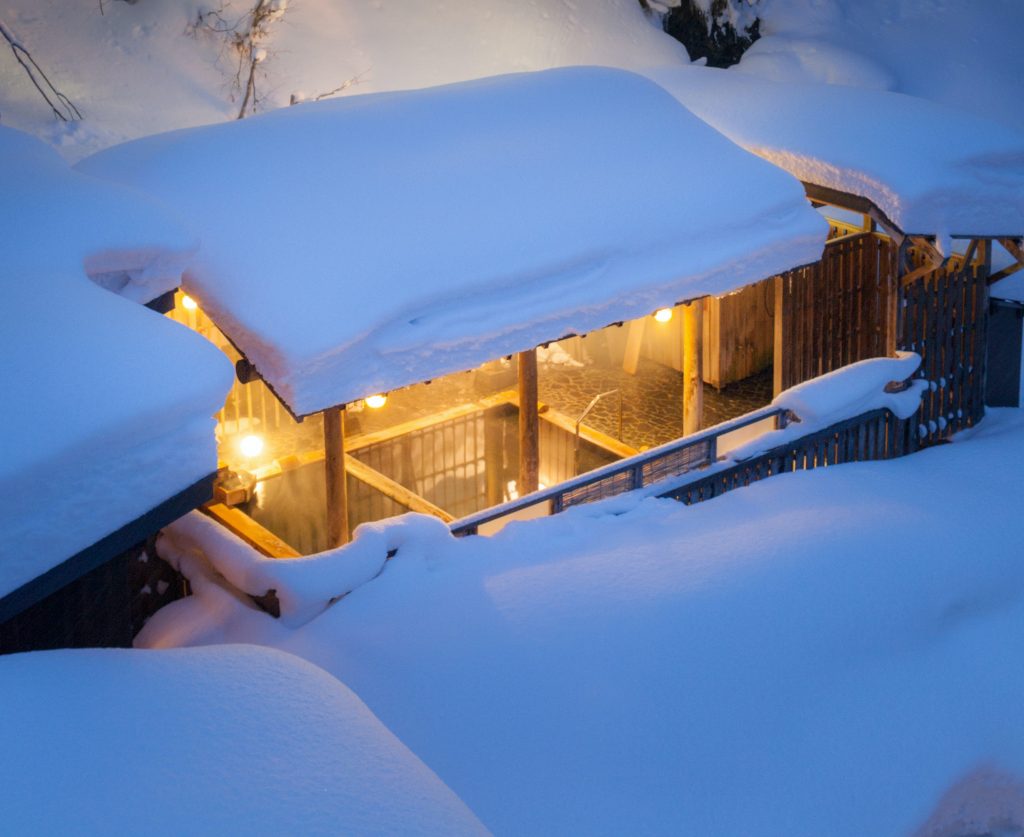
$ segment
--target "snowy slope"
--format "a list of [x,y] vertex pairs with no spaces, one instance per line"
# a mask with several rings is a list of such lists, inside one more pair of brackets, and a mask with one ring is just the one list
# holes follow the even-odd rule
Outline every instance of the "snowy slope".
[[[302,414],[457,371],[573,333],[579,334],[705,294],[723,292],[820,258],[828,226],[809,206],[798,181],[742,150],[688,112],[655,84],[633,73],[601,68],[567,68],[487,79],[437,88],[306,104],[246,120],[152,137],[108,149],[79,163],[77,169],[143,190],[178,210],[204,231],[203,248],[186,276],[185,286],[293,409]],[[668,178],[652,161],[676,155],[684,147]],[[230,160],[231,164],[202,166],[198,161]]]
[[182,652],[143,653],[124,650],[91,650],[44,652],[0,657],[0,737],[5,751],[0,761],[0,806],[5,834],[398,834],[409,835],[486,833],[477,820],[443,783],[395,738],[352,692],[318,668],[287,654],[240,646]]
[[743,57],[735,70],[785,82],[815,81],[900,92],[930,100],[991,119],[1024,131],[1021,85],[1024,80],[1024,52],[1018,47],[1024,19],[1024,6],[1017,0],[778,0],[761,0],[762,36]]
[[[205,641],[258,641],[294,651],[337,675],[497,833],[722,834],[852,837],[906,835],[925,822],[948,787],[981,766],[1009,773],[1017,832],[1024,824],[1024,669],[1024,570],[1015,526],[979,529],[979,521],[1014,521],[1024,482],[1024,412],[993,411],[976,432],[904,459],[797,472],[688,508],[669,501],[615,501],[511,526],[492,538],[450,539],[441,523],[405,542],[382,574],[297,631],[229,601],[206,625]],[[203,610],[187,600],[164,609],[142,639],[155,644],[200,634]],[[934,830],[930,834],[993,833],[1003,813],[984,808],[970,828]]]
[[[344,94],[425,87],[489,75],[578,64],[593,64],[636,68],[653,63],[686,63],[684,47],[649,24],[635,0],[593,0],[583,8],[557,0],[476,0],[472,3],[345,0],[292,0],[281,19],[270,24],[256,88],[264,110],[287,105],[294,94],[311,99],[358,79]],[[46,138],[72,160],[121,141],[154,133],[230,119],[239,112],[238,57],[226,36],[196,25],[199,12],[222,8],[222,22],[210,19],[212,26],[232,25],[254,5],[249,0],[203,3],[192,0],[73,2],[62,0],[9,0],[0,9],[0,21],[23,42],[56,86],[79,107],[86,119],[72,124],[57,122],[0,40],[0,112],[3,122]]]

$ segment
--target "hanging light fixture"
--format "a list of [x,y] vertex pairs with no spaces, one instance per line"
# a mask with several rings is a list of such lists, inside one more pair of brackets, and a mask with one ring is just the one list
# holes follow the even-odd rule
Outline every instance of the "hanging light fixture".
[[183,308],[189,311],[195,311],[198,307],[196,302],[193,298],[186,294],[182,295],[182,304]]

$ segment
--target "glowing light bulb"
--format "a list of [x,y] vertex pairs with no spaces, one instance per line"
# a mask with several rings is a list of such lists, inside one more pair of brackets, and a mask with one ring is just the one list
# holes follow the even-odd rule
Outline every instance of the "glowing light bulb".
[[240,440],[239,444],[239,448],[244,457],[253,458],[259,456],[262,452],[264,448],[264,441],[262,437],[257,435],[247,435]]
[[656,321],[660,323],[666,323],[671,320],[673,316],[673,312],[671,308],[663,308],[655,312],[653,316]]
[[383,394],[375,394],[364,399],[366,405],[373,409],[378,409],[384,406],[387,402],[387,396]]
[[186,294],[182,296],[182,305],[184,309],[191,311],[197,309],[198,305],[193,298]]

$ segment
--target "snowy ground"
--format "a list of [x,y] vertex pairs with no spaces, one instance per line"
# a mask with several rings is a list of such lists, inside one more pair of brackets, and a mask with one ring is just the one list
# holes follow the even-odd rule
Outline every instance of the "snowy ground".
[[[206,637],[195,634],[200,609],[185,603],[165,610],[142,638],[157,646],[176,632],[174,609],[188,622],[193,642],[254,641],[296,652],[336,675],[496,833],[628,833],[878,835],[909,833],[926,821],[945,789],[980,767],[1024,777],[1024,567],[1015,523],[1024,479],[1024,411],[993,411],[978,430],[903,460],[850,465],[787,475],[688,509],[667,500],[578,508],[558,517],[510,526],[493,539],[450,540],[439,530],[404,545],[382,574],[296,630],[236,602],[206,622]],[[1018,783],[1004,809],[1022,815]],[[968,814],[987,827],[990,813]]]
[[144,654],[127,650],[54,651],[0,657],[0,742],[0,803],[4,834],[424,834],[480,834],[484,830],[462,803],[374,717],[353,693],[321,670],[289,655],[248,646]]
[[[683,46],[660,31],[658,17],[645,17],[636,0],[593,0],[585,4],[548,0],[477,0],[467,3],[342,0],[291,0],[256,46],[262,53],[256,81],[261,110],[287,106],[291,100],[424,87],[491,75],[587,63],[633,69],[687,64]],[[153,133],[235,118],[240,108],[239,55],[230,45],[230,35],[211,30],[239,20],[254,3],[243,0],[204,3],[192,0],[139,3],[9,0],[0,7],[0,24],[23,43],[57,87],[75,103],[86,118],[69,124],[55,120],[2,40],[0,52],[0,117],[4,123],[44,137],[72,160],[121,141]],[[1024,109],[1019,107],[1024,54],[1017,46],[1023,16],[1019,0],[988,0],[983,6],[971,0],[760,0],[762,38],[730,73],[741,72],[781,81],[814,81],[902,92],[967,110],[1024,130]],[[223,23],[211,18],[202,26],[199,13],[221,7]]]

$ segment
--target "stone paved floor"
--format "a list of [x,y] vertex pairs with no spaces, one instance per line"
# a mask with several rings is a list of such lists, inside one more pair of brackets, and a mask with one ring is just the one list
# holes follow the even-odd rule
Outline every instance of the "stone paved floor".
[[[591,364],[581,368],[546,366],[540,370],[540,399],[574,419],[578,417],[597,393],[619,389],[622,394],[622,442],[640,450],[666,443],[680,437],[682,429],[682,376],[680,372],[652,361],[642,359],[637,374],[631,375],[616,367]],[[767,404],[772,399],[772,373],[770,369],[718,391],[706,384],[704,388],[703,426],[707,427],[740,415]],[[614,437],[618,436],[618,394],[602,399],[583,423]]]

